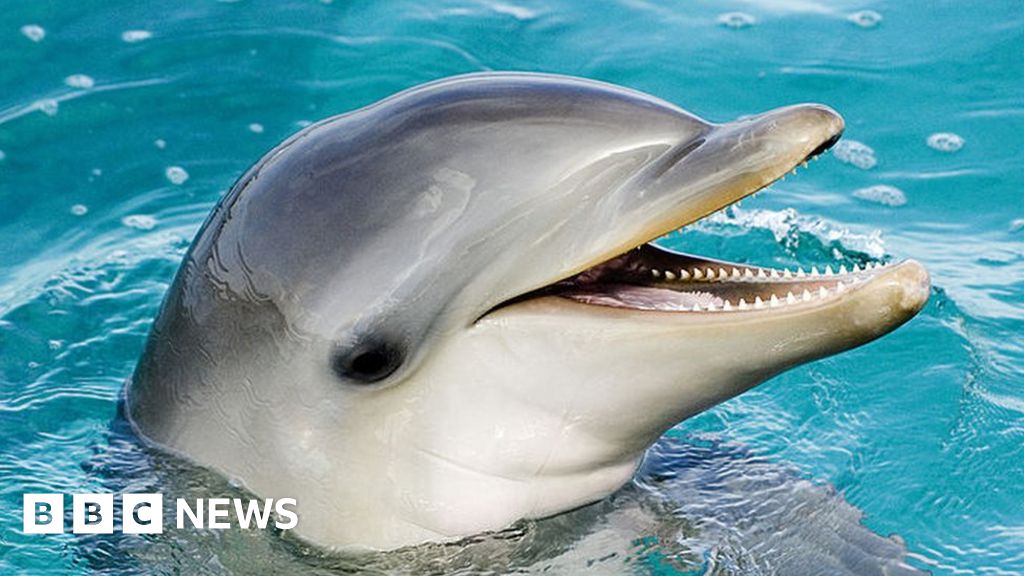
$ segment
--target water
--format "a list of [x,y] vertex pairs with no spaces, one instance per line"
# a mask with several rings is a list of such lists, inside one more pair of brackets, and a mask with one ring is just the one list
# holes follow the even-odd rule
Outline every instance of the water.
[[[7,2],[0,14],[0,418],[0,572],[137,571],[140,565],[221,571],[231,568],[233,536],[197,542],[100,542],[19,534],[22,492],[104,490],[113,474],[144,483],[152,464],[112,422],[123,381],[131,372],[162,294],[197,227],[222,192],[263,152],[307,122],[358,107],[420,82],[458,73],[491,69],[534,70],[588,76],[648,91],[716,121],[801,101],[823,101],[845,114],[848,139],[863,144],[825,158],[752,202],[661,242],[673,247],[760,264],[838,264],[913,257],[927,264],[936,288],[931,302],[918,318],[890,336],[853,352],[799,368],[676,428],[621,499],[552,522],[530,524],[512,549],[488,541],[431,556],[431,570],[474,572],[497,548],[514,557],[505,567],[549,561],[528,543],[602,524],[588,516],[651,508],[654,521],[597,541],[628,559],[618,570],[645,573],[765,573],[811,545],[800,536],[776,541],[776,557],[752,544],[741,515],[722,514],[727,500],[742,510],[763,510],[764,493],[699,484],[701,470],[780,478],[788,497],[805,492],[863,513],[863,523],[878,535],[898,534],[907,544],[910,564],[937,574],[1018,574],[1024,571],[1024,180],[1020,167],[1024,144],[1024,5],[1008,0],[971,7],[953,1],[899,2],[784,0],[709,2],[622,0],[595,6],[565,0],[426,2],[195,0],[157,7],[112,0],[72,3]],[[271,542],[255,556],[279,566],[355,569],[340,560],[324,563],[315,552]],[[905,203],[879,201],[891,196],[856,192],[879,186],[897,188]],[[684,479],[672,491],[659,485],[659,465]],[[402,567],[409,556],[393,555],[370,562],[377,569]],[[764,512],[764,527],[783,522],[782,513]]]

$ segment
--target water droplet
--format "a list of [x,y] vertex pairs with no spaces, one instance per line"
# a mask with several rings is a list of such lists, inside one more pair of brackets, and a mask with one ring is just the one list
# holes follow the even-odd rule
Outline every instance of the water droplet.
[[847,20],[863,28],[873,28],[879,25],[883,19],[881,14],[872,10],[862,10],[848,15]]
[[95,83],[94,79],[88,75],[80,74],[74,74],[65,78],[64,83],[68,86],[76,88],[89,89],[94,87]]
[[170,166],[165,171],[165,175],[172,184],[180,185],[189,179],[189,175],[186,170],[179,166]]
[[963,138],[956,134],[947,132],[935,133],[929,136],[926,141],[928,146],[936,150],[944,152],[955,152],[961,149],[964,144]]
[[88,213],[88,207],[82,204],[76,204],[70,207],[70,211],[73,215],[78,216],[82,216]]
[[723,26],[734,29],[740,29],[749,27],[756,23],[756,19],[752,15],[741,12],[731,12],[729,13],[725,13],[718,16],[718,22]]
[[895,187],[882,184],[884,185],[876,185],[856,190],[852,193],[854,197],[886,206],[895,207],[904,205],[908,202],[905,193],[901,190]]
[[45,31],[41,26],[33,24],[25,25],[20,28],[21,33],[30,40],[34,42],[41,42],[45,37]]
[[59,102],[54,99],[43,99],[45,100],[40,100],[34,103],[34,106],[48,116],[53,117],[58,113],[59,107]]
[[877,163],[875,152],[872,148],[861,142],[853,140],[842,140],[833,147],[833,155],[842,162],[849,164],[864,170],[868,170],[874,167]]
[[165,149],[167,145],[165,140],[161,139],[158,139],[154,140],[154,145],[159,149]]
[[157,222],[153,217],[148,215],[134,214],[125,217],[121,219],[122,224],[128,227],[140,230],[151,230],[156,226]]
[[129,43],[134,43],[144,41],[150,39],[152,36],[152,32],[145,30],[127,30],[122,33],[121,36],[122,41]]
[[251,132],[259,134],[264,132],[264,125],[257,123],[252,123],[248,125],[248,128]]

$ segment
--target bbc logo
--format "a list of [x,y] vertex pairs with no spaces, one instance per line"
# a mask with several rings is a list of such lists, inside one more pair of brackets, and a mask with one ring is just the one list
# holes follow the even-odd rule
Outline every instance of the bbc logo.
[[[114,494],[72,494],[72,532],[76,534],[112,534],[114,530]],[[130,534],[160,534],[163,528],[163,495],[155,493],[127,493],[122,495],[122,532]],[[63,494],[23,494],[23,533],[28,534],[62,534],[65,530]]]

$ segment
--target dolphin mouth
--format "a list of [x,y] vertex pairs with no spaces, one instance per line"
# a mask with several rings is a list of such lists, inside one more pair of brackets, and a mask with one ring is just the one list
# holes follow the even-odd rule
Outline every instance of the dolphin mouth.
[[[513,298],[499,305],[495,309],[543,297],[556,296],[583,304],[640,311],[676,312],[693,314],[752,311],[766,309],[815,307],[841,298],[845,293],[863,287],[895,265],[870,263],[862,267],[856,264],[851,269],[842,264],[838,267],[781,269],[729,262],[668,250],[648,242],[599,263],[571,276]],[[828,136],[801,160],[772,180],[701,216],[698,220],[756,193],[815,159],[834,145],[841,136],[841,131]]]

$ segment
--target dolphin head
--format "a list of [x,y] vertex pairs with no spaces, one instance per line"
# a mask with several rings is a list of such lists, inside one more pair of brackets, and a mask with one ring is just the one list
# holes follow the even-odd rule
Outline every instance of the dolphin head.
[[645,451],[666,429],[795,365],[854,347],[887,333],[916,314],[929,296],[927,273],[916,263],[817,274],[735,264],[659,249],[648,242],[758,191],[831,146],[843,132],[842,118],[824,105],[797,105],[723,124],[712,124],[652,96],[593,81],[535,74],[475,74],[419,86],[358,111],[316,123],[282,143],[242,176],[204,224],[171,287],[128,391],[129,416],[143,436],[241,483],[260,496],[297,498],[300,536],[326,547],[394,548],[430,540],[449,540],[566,510],[602,498],[628,481]]

